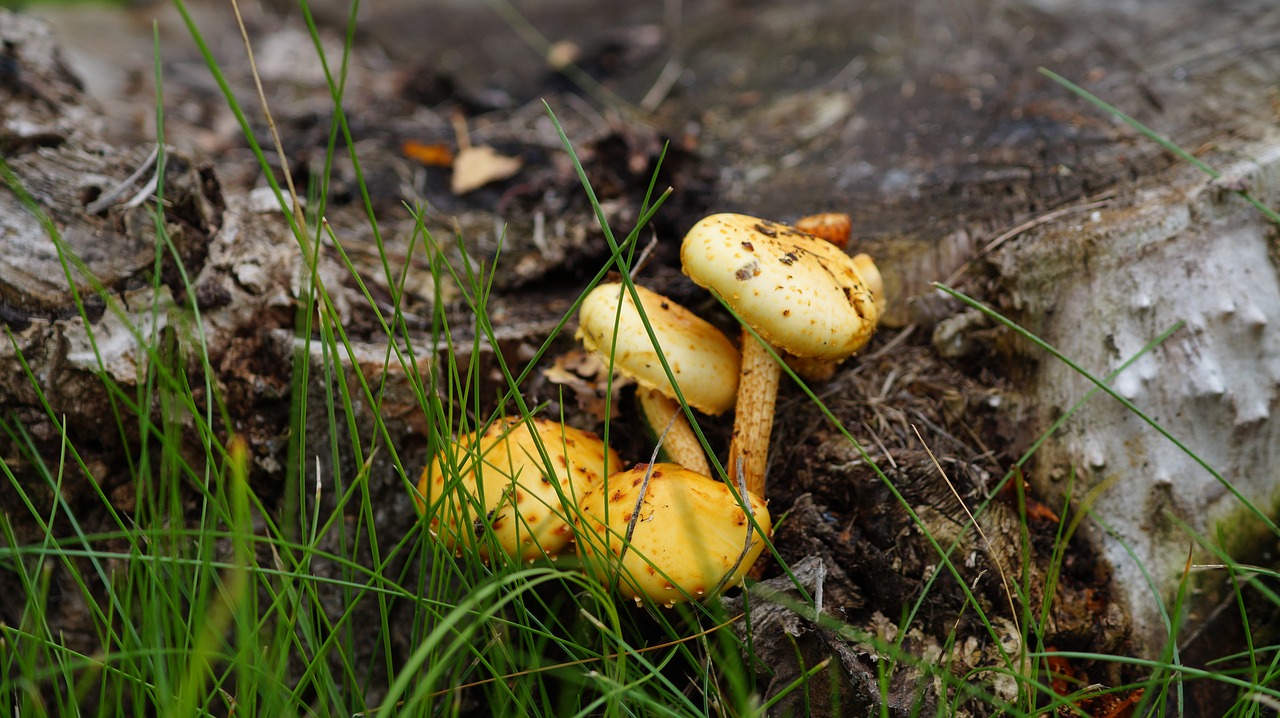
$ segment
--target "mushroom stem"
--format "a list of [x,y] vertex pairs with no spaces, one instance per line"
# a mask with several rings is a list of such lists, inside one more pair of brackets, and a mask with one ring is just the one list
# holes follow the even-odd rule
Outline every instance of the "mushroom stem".
[[765,496],[765,476],[772,425],[781,370],[763,344],[744,328],[742,334],[742,359],[733,433],[730,447],[728,468],[731,477],[735,476],[739,457],[742,461],[747,490],[761,497]]
[[637,399],[655,437],[661,439],[661,449],[670,460],[704,476],[711,476],[711,470],[702,445],[683,412],[682,408],[678,402],[667,397],[658,390],[640,387],[637,391]]

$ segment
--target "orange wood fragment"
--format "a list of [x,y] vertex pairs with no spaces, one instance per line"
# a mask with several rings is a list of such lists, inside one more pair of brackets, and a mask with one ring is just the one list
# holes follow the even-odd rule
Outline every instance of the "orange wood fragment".
[[[1082,698],[1074,702],[1075,707],[1091,718],[1131,718],[1144,693],[1144,689],[1139,688],[1123,693],[1111,693]],[[1068,659],[1054,655],[1048,655],[1045,660],[1050,676],[1050,687],[1059,695],[1065,696],[1071,694],[1076,686],[1087,685],[1087,679],[1080,671],[1076,670]],[[1062,715],[1079,715],[1067,706],[1059,706],[1058,713]],[[1047,652],[1053,653],[1056,649],[1047,646]]]
[[1012,505],[1016,506],[1018,500],[1017,487],[1013,482],[1018,481],[1022,483],[1022,494],[1024,499],[1027,518],[1032,521],[1039,521],[1058,524],[1061,520],[1055,512],[1030,494],[1030,485],[1023,477],[1020,470],[1016,466],[1014,470],[1015,476],[1005,483],[1000,492],[1000,498]]
[[1144,689],[1140,688],[1131,691],[1124,697],[1116,693],[1107,694],[1090,700],[1080,702],[1079,706],[1086,711],[1094,718],[1131,718],[1144,693]]
[[403,142],[401,146],[402,154],[406,157],[427,166],[442,167],[451,167],[454,161],[455,154],[448,145],[440,143],[429,144],[410,139]]

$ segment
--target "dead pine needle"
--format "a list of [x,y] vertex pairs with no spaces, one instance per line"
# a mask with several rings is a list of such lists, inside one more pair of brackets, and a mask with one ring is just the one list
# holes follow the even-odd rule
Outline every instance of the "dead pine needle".
[[724,589],[727,581],[736,574],[743,561],[750,552],[754,544],[752,537],[755,523],[755,517],[747,489],[744,468],[744,463],[741,457],[736,460],[735,471],[738,491],[744,511],[747,517],[745,542],[743,548],[736,561],[714,589],[713,594],[717,594]]
[[260,75],[257,67],[247,29],[242,16],[238,0],[232,0],[231,4],[233,8],[238,26],[243,40],[251,73],[268,128],[276,150],[292,204],[295,221],[300,228],[304,226],[305,216],[291,174],[288,161],[279,132],[270,109]]

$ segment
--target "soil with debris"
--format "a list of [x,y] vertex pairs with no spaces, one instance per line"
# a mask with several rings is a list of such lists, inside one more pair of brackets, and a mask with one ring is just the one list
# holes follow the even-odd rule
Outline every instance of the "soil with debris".
[[[640,237],[651,249],[641,280],[730,330],[731,319],[679,272],[678,243],[690,224],[711,211],[738,211],[785,221],[826,209],[853,215],[856,249],[875,255],[884,273],[891,307],[871,346],[813,389],[858,444],[850,443],[796,386],[783,385],[770,461],[771,510],[783,519],[774,539],[781,557],[825,597],[820,610],[872,637],[908,632],[907,649],[922,659],[951,661],[957,673],[999,664],[1000,651],[1019,651],[1022,633],[1008,598],[1012,583],[1042,591],[1061,519],[1006,475],[1033,439],[1021,427],[1023,362],[1004,334],[930,291],[928,282],[947,279],[1000,305],[1000,281],[980,256],[988,241],[1041,214],[1122,192],[1169,165],[1169,157],[1093,112],[1034,69],[1048,66],[1190,145],[1266,121],[1249,98],[1272,79],[1251,77],[1246,62],[1226,84],[1216,72],[1235,58],[1214,41],[1245,48],[1265,35],[1267,2],[1244,2],[1228,14],[1182,0],[1143,10],[1104,2],[853,3],[687,0],[674,20],[656,3],[545,0],[521,5],[518,20],[496,2],[393,2],[361,12],[346,76],[344,109],[359,167],[340,149],[327,188],[326,218],[377,303],[392,301],[376,244],[411,274],[402,308],[411,329],[427,334],[435,301],[445,301],[456,328],[472,322],[455,289],[432,285],[425,257],[409,252],[416,207],[436,238],[462,237],[454,252],[497,267],[489,305],[503,358],[518,367],[531,357],[611,252],[543,106],[550,105],[578,151],[612,229],[624,232],[638,219],[651,176],[672,193]],[[216,260],[208,236],[226,226],[227,197],[246,197],[265,184],[242,133],[182,25],[165,6],[121,8],[44,8],[80,77],[27,70],[36,37],[6,35],[0,75],[3,115],[44,129],[23,135],[11,121],[0,138],[9,166],[80,188],[79,196],[51,190],[36,199],[59,206],[89,242],[108,234],[149,249],[151,239],[126,209],[85,208],[144,163],[155,123],[149,54],[152,16],[160,17],[167,141],[175,150],[166,191],[182,198],[183,260],[193,275]],[[307,196],[324,175],[333,103],[300,17],[285,5],[268,2],[245,9],[258,65],[295,185]],[[289,306],[273,305],[212,357],[239,429],[251,437],[263,497],[284,467],[291,347],[270,332],[293,326]],[[768,697],[816,662],[834,656],[833,691],[813,690],[870,714],[881,709],[875,650],[804,617],[760,615],[756,631],[790,638],[779,653],[760,652],[759,680]],[[1045,645],[1063,650],[1127,653],[1126,616],[1108,600],[1108,577],[1083,546],[1070,543],[1052,596]],[[525,386],[527,401],[565,410],[583,429],[600,427],[597,382],[565,331]],[[199,3],[196,19],[250,118],[252,134],[280,168],[228,7]],[[3,321],[26,332],[71,315],[71,299],[41,284],[14,283],[0,296]],[[85,191],[38,162],[84,132],[93,123],[93,143],[127,150],[91,170],[107,179]],[[888,715],[928,714],[953,700],[904,667],[890,685]],[[102,488],[127,510],[131,501],[112,441],[91,441],[93,422],[76,439]],[[353,279],[337,274],[343,323],[353,341],[376,343],[381,331]],[[38,446],[56,452],[58,436],[20,382],[4,384],[3,409],[29,423]],[[347,10],[335,3],[315,3],[331,73],[337,71]],[[643,461],[651,450],[625,391],[617,415],[622,456]],[[423,420],[408,401],[386,410],[405,441],[402,455],[424,460]],[[410,525],[414,513],[392,471],[373,471],[387,481],[370,489],[387,499],[387,530]],[[203,286],[210,310],[267,292],[242,271],[234,281]],[[1118,685],[1138,677],[1117,665],[1069,665],[1082,684]],[[150,268],[115,256],[111,289],[124,293]],[[102,419],[102,405],[67,393],[63,409],[72,419]],[[479,357],[491,404],[503,390],[489,354]],[[86,638],[72,607],[54,616],[69,639]],[[728,419],[704,421],[714,445],[728,446]],[[85,157],[59,157],[58,172],[88,174]],[[996,625],[999,646],[968,604],[970,593]],[[770,560],[759,587],[787,590]],[[0,597],[0,619],[13,623],[20,608]],[[954,547],[948,568],[927,535]],[[985,504],[976,531],[966,529],[969,514]],[[377,215],[382,237],[370,235],[366,213]],[[958,707],[981,715],[984,703],[960,700]],[[1022,575],[1024,545],[1029,548],[1031,578]],[[1200,111],[1209,81],[1215,106]],[[1013,689],[987,674],[990,691]],[[1213,714],[1212,696],[1192,697]]]

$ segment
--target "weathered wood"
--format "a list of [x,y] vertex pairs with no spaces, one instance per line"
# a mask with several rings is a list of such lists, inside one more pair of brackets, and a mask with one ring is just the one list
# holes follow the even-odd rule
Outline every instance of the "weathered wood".
[[[132,481],[123,470],[126,452],[137,451],[139,424],[127,401],[151,372],[198,377],[203,371],[198,347],[205,346],[213,381],[238,424],[230,429],[246,434],[264,467],[282,466],[293,348],[292,337],[301,255],[278,212],[255,210],[243,195],[225,200],[211,164],[198,164],[171,148],[159,153],[154,144],[118,146],[103,139],[99,110],[68,71],[46,25],[30,17],[0,12],[0,36],[7,52],[4,82],[0,82],[0,139],[7,173],[0,195],[0,319],[11,338],[0,343],[0,411],[31,434],[35,450],[57,455],[64,431],[91,472],[66,471],[64,493],[73,506],[97,500],[84,482],[97,482],[120,510],[132,508]],[[6,441],[6,461],[41,506],[48,500],[36,473]],[[0,503],[8,510],[17,495],[8,486],[0,487]],[[328,260],[321,273],[339,286],[336,260]],[[156,200],[163,193],[163,235],[157,225]],[[19,521],[14,530],[24,539],[35,526]],[[140,406],[137,412],[158,412],[158,406]],[[195,446],[197,433],[184,433]]]
[[[1037,454],[1030,475],[1039,490],[1057,503],[1070,491],[1078,504],[1093,488],[1102,491],[1088,506],[1103,523],[1084,526],[1115,572],[1114,581],[1132,611],[1140,640],[1152,651],[1168,639],[1159,606],[1171,607],[1189,556],[1194,563],[1221,564],[1213,546],[1240,561],[1250,561],[1276,538],[1243,499],[1273,521],[1280,490],[1274,478],[1274,452],[1280,445],[1280,425],[1270,420],[1280,400],[1280,334],[1280,279],[1273,253],[1275,227],[1250,205],[1194,170],[1167,174],[1161,183],[1085,217],[1057,222],[1002,249],[992,257],[1001,282],[995,295],[1012,316],[1099,378],[1118,371],[1155,337],[1181,323],[1179,331],[1117,375],[1110,386],[1188,448],[1184,451],[1111,396],[1098,395],[1083,406]],[[1022,362],[1029,436],[1046,428],[1094,386],[1070,367],[1006,335],[1003,340]],[[1272,207],[1280,198],[1280,137],[1238,148],[1253,159],[1222,167]],[[1194,573],[1195,587],[1222,587],[1227,576],[1213,571]],[[1210,606],[1197,601],[1194,617],[1203,618]]]
[[[71,317],[78,311],[67,277],[74,279],[77,294],[101,310],[97,286],[114,295],[142,288],[156,279],[176,294],[184,291],[181,274],[197,275],[202,269],[211,236],[222,222],[223,200],[210,166],[197,167],[181,156],[164,153],[165,234],[168,247],[158,239],[154,207],[146,202],[158,189],[157,155],[145,147],[117,148],[101,144],[82,144],[74,138],[58,145],[10,155],[7,163],[20,194],[11,190],[0,195],[0,316],[10,322]],[[162,256],[158,279],[154,277],[158,247]]]

